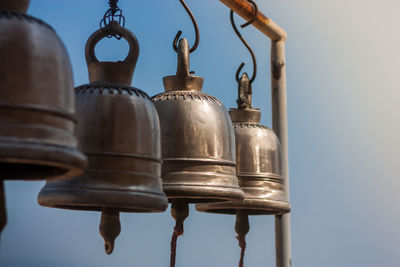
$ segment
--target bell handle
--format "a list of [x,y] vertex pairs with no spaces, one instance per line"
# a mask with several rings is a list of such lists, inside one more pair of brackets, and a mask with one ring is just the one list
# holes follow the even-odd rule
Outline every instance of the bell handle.
[[129,51],[127,57],[122,61],[125,63],[131,64],[135,66],[138,58],[140,49],[139,44],[136,37],[132,32],[125,28],[121,26],[115,21],[111,21],[105,28],[98,30],[91,35],[88,40],[85,47],[85,55],[87,64],[94,62],[99,62],[95,54],[95,47],[99,41],[108,36],[112,33],[120,36],[128,42],[129,46]]

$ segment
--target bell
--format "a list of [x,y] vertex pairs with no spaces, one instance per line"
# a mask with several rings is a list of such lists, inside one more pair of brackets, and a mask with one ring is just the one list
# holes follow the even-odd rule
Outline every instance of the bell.
[[284,179],[282,176],[281,164],[282,166],[281,146],[279,140],[273,131],[267,127],[259,124],[261,115],[259,109],[251,108],[251,94],[247,93],[250,86],[249,78],[245,72],[240,80],[239,91],[240,96],[238,101],[239,107],[238,109],[231,108],[229,112],[232,120],[235,134],[237,166],[236,168],[239,184],[245,193],[245,199],[242,201],[233,201],[221,203],[200,204],[196,206],[196,210],[209,212],[233,214],[239,209],[250,215],[267,214],[279,214],[289,212],[290,208],[283,187]]
[[[114,246],[114,240],[120,232],[119,211],[128,212],[157,212],[164,211],[169,203],[162,189],[161,174],[161,142],[159,121],[156,109],[147,94],[141,90],[130,86],[139,52],[139,45],[136,36],[113,20],[105,29],[96,31],[87,41],[85,51],[89,74],[90,83],[76,88],[76,107],[78,118],[77,134],[80,146],[88,158],[88,169],[83,176],[64,180],[48,181],[39,193],[38,201],[41,206],[70,209],[102,211],[100,231],[105,240],[106,253],[110,255]],[[129,54],[123,62],[99,62],[94,53],[95,44],[111,33],[120,36],[127,40],[130,46]]]
[[251,83],[246,73],[244,73],[239,81],[239,88],[238,109],[231,108],[229,112],[233,123],[236,143],[236,151],[237,165],[236,169],[240,187],[242,188],[245,194],[245,199],[242,201],[230,201],[222,203],[214,203],[198,204],[195,208],[199,211],[224,214],[236,214],[236,224],[235,229],[238,235],[239,243],[243,250],[244,255],[245,241],[245,236],[249,230],[248,215],[258,215],[281,214],[291,211],[287,197],[284,191],[284,180],[281,167],[282,163],[282,155],[281,146],[278,138],[272,130],[264,126],[259,124],[261,115],[259,109],[252,108],[251,103]]
[[77,142],[73,132],[75,127],[73,83],[72,72],[67,52],[62,42],[53,29],[47,23],[25,14],[30,2],[26,0],[1,0],[0,7],[0,107],[0,179],[13,179],[32,180],[56,177],[69,177],[78,175],[82,173],[86,163],[86,157],[77,150]]
[[163,81],[166,92],[156,95],[152,99],[160,117],[163,167],[162,165],[163,188],[168,198],[172,203],[171,212],[176,222],[171,243],[171,266],[175,265],[175,256],[176,240],[178,236],[183,234],[183,222],[188,216],[189,211],[188,204],[191,203],[223,201],[235,199],[243,199],[243,192],[239,187],[236,175],[236,165],[234,135],[231,121],[225,108],[221,102],[214,97],[202,92],[203,78],[194,76],[189,71],[189,49],[187,40],[183,38],[179,40],[178,50],[178,65],[176,75],[164,77]]
[[176,75],[164,77],[163,81],[166,92],[156,95],[152,99],[160,117],[163,167],[162,166],[163,188],[169,200],[180,199],[193,203],[235,199],[243,199],[243,193],[238,184],[235,168],[236,164],[233,127],[227,112],[222,103],[214,97],[202,92],[203,78],[194,76],[189,73],[189,51],[187,39],[182,38],[179,43],[178,56],[178,66]]

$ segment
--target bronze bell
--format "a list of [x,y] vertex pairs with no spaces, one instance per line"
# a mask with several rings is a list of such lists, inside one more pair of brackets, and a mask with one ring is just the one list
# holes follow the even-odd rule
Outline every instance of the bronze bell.
[[183,223],[189,212],[188,203],[193,203],[239,199],[243,199],[244,194],[239,186],[236,174],[236,164],[234,140],[234,135],[231,121],[225,108],[221,102],[214,97],[202,92],[203,78],[194,76],[189,71],[189,49],[187,39],[181,38],[177,49],[178,57],[178,63],[176,75],[163,77],[165,92],[157,95],[152,98],[160,117],[163,167],[162,166],[163,188],[168,198],[172,202],[171,213],[176,222],[171,242],[171,266],[175,266],[175,253],[177,237],[183,234]]
[[[50,207],[83,210],[103,211],[101,220],[100,231],[105,240],[105,247],[107,255],[112,252],[115,239],[120,232],[119,211],[130,212],[157,212],[164,211],[167,207],[168,201],[162,189],[161,174],[161,142],[159,121],[156,109],[147,94],[141,90],[130,86],[139,52],[139,45],[136,36],[113,20],[105,29],[97,31],[91,35],[86,44],[85,54],[89,72],[90,83],[76,88],[76,107],[78,118],[77,134],[80,146],[87,156],[89,162],[88,170],[83,176],[66,180],[48,181],[39,193],[38,200],[40,205]],[[99,62],[94,53],[95,45],[110,33],[123,37],[130,45],[129,54],[123,62]]]
[[0,5],[0,138],[0,179],[13,179],[32,180],[56,177],[69,177],[81,174],[85,168],[86,160],[85,156],[77,150],[77,142],[73,132],[75,127],[73,83],[72,72],[67,52],[62,42],[53,29],[47,23],[25,14],[30,2],[26,0],[1,0]]
[[236,143],[237,171],[240,186],[245,193],[245,199],[242,201],[231,201],[220,203],[209,203],[196,205],[196,209],[199,211],[224,214],[236,214],[236,222],[235,229],[238,235],[239,244],[242,249],[241,263],[243,266],[243,259],[245,244],[245,236],[249,230],[248,215],[257,215],[280,214],[289,212],[290,208],[287,197],[284,191],[284,180],[281,167],[282,163],[282,155],[281,146],[279,140],[273,131],[267,127],[259,124],[261,115],[260,110],[251,107],[251,83],[246,73],[244,73],[239,82],[239,97],[237,101],[238,105],[237,109],[231,108],[229,112],[233,123]]
[[229,112],[233,123],[236,143],[237,173],[240,186],[245,193],[245,199],[242,201],[233,201],[221,203],[200,204],[196,206],[196,210],[218,213],[235,214],[238,208],[250,215],[267,214],[274,214],[285,213],[290,211],[289,203],[283,189],[284,180],[282,176],[281,164],[282,166],[281,146],[279,140],[273,131],[267,127],[259,124],[261,115],[260,110],[251,107],[251,92],[249,95],[250,84],[248,76],[245,72],[240,80],[239,89],[238,109],[231,108]]
[[163,81],[166,92],[156,95],[152,99],[160,117],[163,167],[162,166],[163,188],[169,200],[180,199],[193,203],[235,199],[243,199],[243,193],[238,184],[235,168],[236,164],[233,127],[227,112],[222,103],[214,97],[202,92],[203,78],[194,76],[189,73],[189,51],[187,39],[182,38],[179,43],[178,56],[178,66],[176,75],[164,77]]

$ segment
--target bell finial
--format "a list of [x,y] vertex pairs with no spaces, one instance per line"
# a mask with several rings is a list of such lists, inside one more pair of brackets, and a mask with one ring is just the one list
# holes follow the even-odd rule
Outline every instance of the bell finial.
[[105,242],[105,251],[107,255],[111,254],[114,248],[114,244],[115,240],[120,233],[121,231],[121,226],[119,218],[119,214],[118,210],[110,208],[103,208],[101,218],[100,227],[99,229],[102,236]]
[[251,104],[252,90],[250,78],[249,78],[247,73],[243,73],[238,83],[238,97],[237,102],[239,110],[240,109],[247,109],[252,108]]
[[204,82],[203,77],[193,76],[189,70],[190,62],[190,55],[188,42],[186,38],[183,38],[179,40],[178,50],[177,53],[178,57],[177,70],[176,75],[168,76],[164,77],[163,80],[164,86],[166,91],[174,91],[178,90],[187,91],[201,91]]

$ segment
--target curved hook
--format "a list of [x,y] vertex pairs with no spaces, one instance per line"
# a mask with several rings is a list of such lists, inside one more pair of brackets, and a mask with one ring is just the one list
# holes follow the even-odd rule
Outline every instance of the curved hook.
[[[189,16],[191,20],[195,30],[195,35],[196,37],[194,45],[189,49],[189,52],[192,53],[198,47],[199,43],[199,38],[200,40],[198,25],[196,20],[193,14],[184,0],[179,0],[182,5]],[[182,33],[182,31],[178,31],[174,39],[173,44],[173,48],[175,52],[178,52],[178,45],[177,47],[178,41]]]
[[[251,83],[255,80],[257,72],[257,64],[255,55],[253,51],[249,45],[240,33],[237,28],[234,21],[234,13],[231,9],[230,14],[230,18],[232,26],[236,34],[248,50],[251,55],[253,63],[253,74],[250,80],[250,84]],[[257,16],[258,8],[256,3],[251,0],[247,0],[253,4],[255,12],[253,17],[249,21],[242,25],[240,26],[243,28],[249,25],[253,22],[254,22]],[[245,64],[245,63],[242,62],[238,69],[236,73],[236,80],[239,81],[240,79],[239,75]]]

